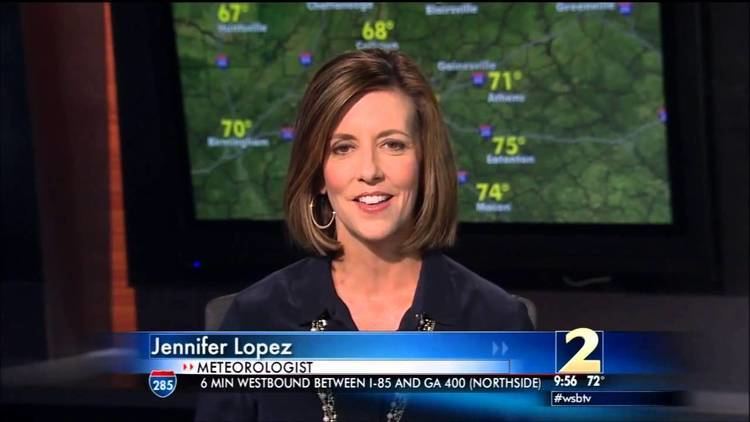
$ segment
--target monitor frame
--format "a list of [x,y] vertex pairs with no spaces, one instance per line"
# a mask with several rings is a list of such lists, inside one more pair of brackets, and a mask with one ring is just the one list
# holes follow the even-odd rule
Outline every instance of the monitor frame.
[[[478,273],[512,290],[561,289],[683,293],[719,291],[712,200],[708,109],[706,105],[707,77],[705,67],[707,56],[701,5],[696,4],[661,4],[666,101],[669,112],[668,143],[673,223],[666,225],[617,224],[487,223],[460,223],[457,244],[445,253]],[[211,221],[195,219],[174,31],[169,4],[112,4],[122,155],[129,271],[131,284],[251,283],[307,255],[291,245],[282,221]]]

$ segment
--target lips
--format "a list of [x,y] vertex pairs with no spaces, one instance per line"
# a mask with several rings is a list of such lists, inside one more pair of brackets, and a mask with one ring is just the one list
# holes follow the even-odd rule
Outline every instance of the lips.
[[377,214],[387,209],[390,205],[390,201],[393,197],[393,195],[382,192],[368,192],[358,196],[353,200],[360,210],[368,214]]
[[381,192],[374,192],[362,194],[356,197],[354,201],[360,204],[367,205],[376,205],[390,200],[394,196],[389,194]]

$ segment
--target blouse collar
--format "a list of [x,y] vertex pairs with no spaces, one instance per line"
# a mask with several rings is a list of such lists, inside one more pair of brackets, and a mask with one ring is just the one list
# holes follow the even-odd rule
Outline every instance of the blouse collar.
[[[448,327],[455,324],[458,317],[455,302],[458,292],[458,281],[446,262],[449,258],[438,251],[429,251],[423,255],[423,260],[411,312],[423,315],[435,320],[438,327],[443,326]],[[335,317],[339,312],[345,312],[345,306],[335,290],[331,273],[331,257],[317,256],[309,259],[306,265],[302,267],[304,274],[300,274],[292,283],[290,299],[294,307],[298,310],[299,322],[301,326],[309,325],[313,320]]]

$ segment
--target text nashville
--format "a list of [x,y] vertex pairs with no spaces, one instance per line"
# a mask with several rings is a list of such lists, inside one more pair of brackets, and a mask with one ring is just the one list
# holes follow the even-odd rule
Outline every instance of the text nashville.
[[[152,357],[178,356],[183,357],[188,356],[193,357],[197,357],[209,355],[216,356],[223,356],[227,355],[227,348],[229,344],[224,342],[218,343],[208,341],[208,336],[197,337],[194,342],[164,342],[157,335],[152,343],[153,350],[149,351]],[[239,339],[235,337],[233,343],[233,352],[232,356],[246,356],[258,359],[268,356],[289,356],[293,355],[292,348],[292,343],[240,343]]]

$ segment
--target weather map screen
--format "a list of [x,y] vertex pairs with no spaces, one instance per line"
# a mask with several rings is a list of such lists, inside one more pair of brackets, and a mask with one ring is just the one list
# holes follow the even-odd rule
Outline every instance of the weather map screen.
[[296,3],[201,3],[172,5],[196,218],[200,220],[281,220],[282,198],[291,145],[295,140],[294,124],[296,109],[305,88],[320,65],[342,52],[370,48],[402,51],[415,59],[434,88],[451,135],[458,169],[460,220],[466,222],[606,224],[672,224],[667,144],[667,124],[659,4],[636,3]]

